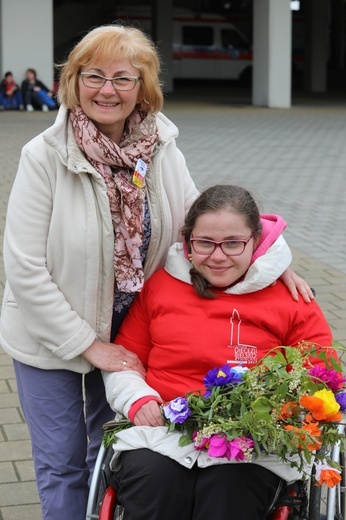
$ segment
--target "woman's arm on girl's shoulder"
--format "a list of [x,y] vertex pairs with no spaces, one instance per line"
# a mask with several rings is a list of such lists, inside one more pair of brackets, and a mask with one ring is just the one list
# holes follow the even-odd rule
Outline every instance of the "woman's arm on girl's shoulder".
[[280,278],[285,285],[288,289],[292,297],[295,301],[299,301],[299,293],[302,297],[304,302],[309,303],[315,299],[315,297],[311,289],[305,280],[298,276],[291,268],[287,268],[281,276]]

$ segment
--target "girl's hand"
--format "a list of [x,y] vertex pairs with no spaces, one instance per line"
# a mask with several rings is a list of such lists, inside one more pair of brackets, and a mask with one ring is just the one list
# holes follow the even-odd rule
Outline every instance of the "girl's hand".
[[152,400],[145,403],[137,412],[134,418],[134,422],[135,426],[164,426],[164,422],[160,410],[160,405],[156,400]]
[[145,376],[145,370],[143,365],[138,356],[120,345],[95,340],[90,347],[83,352],[82,356],[90,363],[97,368],[110,372],[117,372],[127,370],[134,370]]
[[295,273],[292,269],[288,268],[281,276],[280,278],[287,287],[292,297],[295,301],[299,301],[299,293],[307,304],[308,303],[315,299],[314,295],[311,289],[307,283]]

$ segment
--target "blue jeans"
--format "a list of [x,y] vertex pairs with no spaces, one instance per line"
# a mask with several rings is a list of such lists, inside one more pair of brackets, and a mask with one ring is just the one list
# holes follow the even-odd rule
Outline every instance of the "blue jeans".
[[0,105],[4,106],[6,110],[11,110],[11,109],[15,110],[19,109],[19,106],[23,106],[23,102],[22,93],[18,91],[14,93],[12,97],[7,96],[2,94],[0,98]]
[[84,376],[85,405],[83,395],[83,375],[65,370],[42,370],[14,361],[14,365],[20,401],[30,434],[38,490],[41,502],[43,520],[60,520],[64,519],[85,520],[86,508],[89,490],[89,484],[102,437],[102,425],[115,416],[106,401],[103,382],[100,371],[95,370]]
[[35,104],[39,106],[40,107],[45,104],[51,109],[56,109],[57,107],[55,101],[47,92],[42,89],[39,91],[28,91],[26,95],[26,100],[25,98],[26,105],[31,104]]

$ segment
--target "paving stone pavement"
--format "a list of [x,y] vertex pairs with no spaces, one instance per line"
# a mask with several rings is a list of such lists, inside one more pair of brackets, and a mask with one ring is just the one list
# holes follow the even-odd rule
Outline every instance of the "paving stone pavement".
[[[233,182],[247,186],[262,204],[263,212],[280,213],[288,223],[285,237],[293,251],[293,268],[317,291],[317,299],[329,322],[336,340],[346,347],[346,242],[345,238],[346,206],[346,100],[344,93],[337,92],[327,95],[308,96],[299,93],[294,96],[292,109],[269,109],[252,107],[249,92],[228,86],[216,88],[210,85],[198,86],[191,92],[191,88],[180,86],[173,95],[167,96],[164,113],[176,123],[180,131],[178,145],[184,153],[193,178],[200,189],[215,183]],[[39,520],[41,516],[32,463],[28,431],[19,405],[11,359],[0,349],[0,520]],[[16,171],[21,147],[29,140],[51,124],[56,113],[28,113],[6,112],[0,114],[0,239],[2,243],[8,197]],[[5,276],[0,252],[0,298],[2,298]]]

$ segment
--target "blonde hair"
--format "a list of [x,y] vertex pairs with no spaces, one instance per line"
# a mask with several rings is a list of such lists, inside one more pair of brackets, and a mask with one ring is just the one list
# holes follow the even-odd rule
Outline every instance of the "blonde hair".
[[162,109],[163,97],[159,76],[160,70],[160,59],[154,43],[140,29],[115,24],[102,26],[91,30],[74,48],[70,53],[66,62],[61,65],[61,72],[58,93],[59,102],[68,108],[73,109],[80,105],[79,100],[79,74],[82,67],[86,67],[92,62],[102,62],[106,63],[116,60],[127,59],[131,65],[139,70],[141,78],[138,99],[138,108],[143,111],[155,113]]

